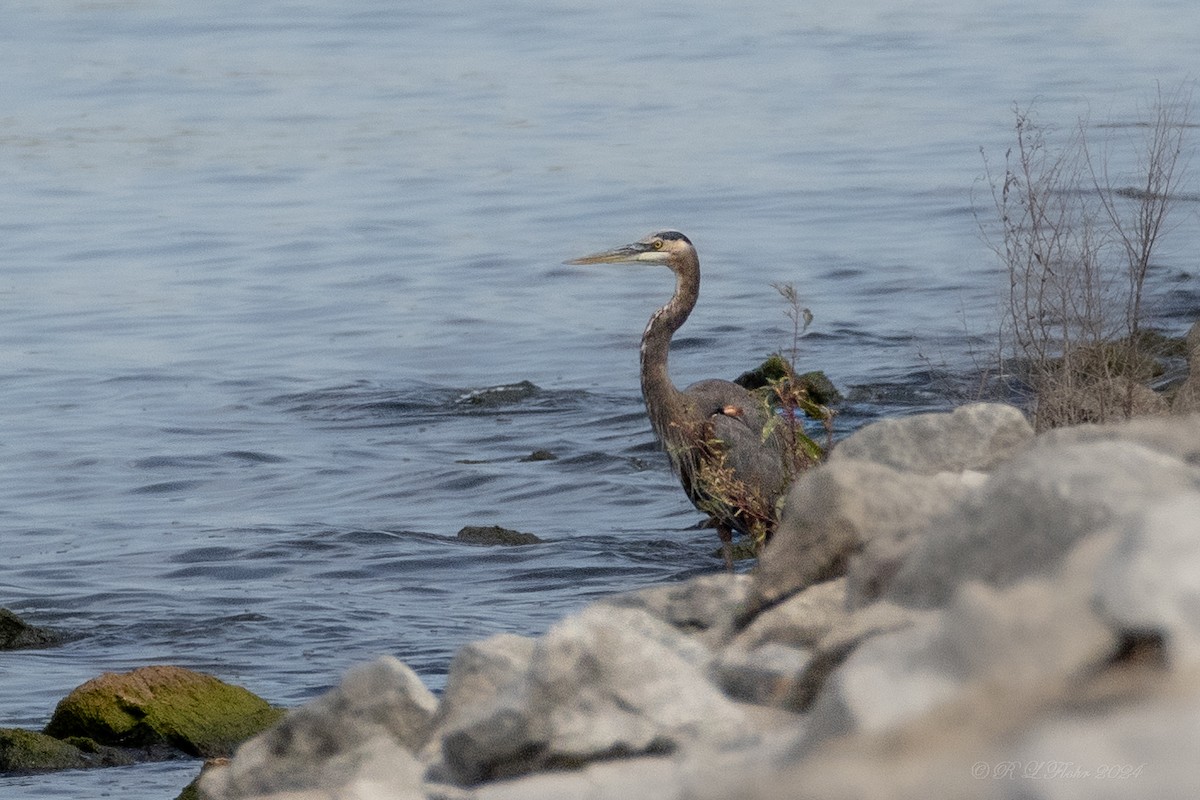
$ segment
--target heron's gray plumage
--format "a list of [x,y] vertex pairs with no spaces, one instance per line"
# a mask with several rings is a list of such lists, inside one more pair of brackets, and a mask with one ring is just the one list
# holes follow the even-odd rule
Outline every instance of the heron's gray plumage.
[[[726,544],[726,557],[732,530],[766,536],[773,526],[775,506],[786,488],[785,445],[775,426],[769,426],[770,412],[763,401],[738,384],[718,379],[703,380],[679,391],[670,379],[668,367],[670,340],[694,308],[699,293],[700,269],[695,248],[687,237],[675,231],[661,231],[634,243],[567,262],[574,264],[645,262],[666,265],[676,276],[675,292],[669,301],[652,315],[643,334],[640,351],[641,386],[650,421],[691,501],[711,517]],[[768,530],[752,530],[757,525]]]

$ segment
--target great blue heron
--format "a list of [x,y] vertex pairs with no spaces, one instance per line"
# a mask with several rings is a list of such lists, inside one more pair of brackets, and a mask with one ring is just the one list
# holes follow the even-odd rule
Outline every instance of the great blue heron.
[[651,316],[642,336],[640,351],[641,388],[651,425],[692,503],[710,518],[719,533],[727,566],[731,566],[732,532],[739,531],[762,541],[774,530],[777,504],[788,484],[787,447],[778,425],[767,425],[772,413],[765,401],[734,382],[717,379],[699,381],[680,391],[671,381],[667,367],[671,337],[687,319],[699,296],[700,270],[696,249],[687,237],[676,231],[659,231],[629,245],[571,260],[567,264],[593,264],[634,262],[665,265],[677,276],[674,296]]

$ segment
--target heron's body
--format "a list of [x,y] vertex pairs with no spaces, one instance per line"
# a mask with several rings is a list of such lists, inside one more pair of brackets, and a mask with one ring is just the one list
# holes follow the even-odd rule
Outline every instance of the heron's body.
[[718,379],[702,380],[679,391],[670,379],[668,367],[670,340],[693,309],[699,294],[700,270],[695,248],[685,236],[675,231],[662,231],[630,245],[567,262],[579,264],[631,262],[660,263],[670,268],[677,278],[674,296],[650,318],[641,340],[641,388],[653,430],[664,447],[690,501],[711,518],[721,536],[728,560],[732,531],[740,531],[761,540],[773,531],[777,502],[787,487],[785,444],[775,426],[769,426],[770,412],[763,401],[738,384]]

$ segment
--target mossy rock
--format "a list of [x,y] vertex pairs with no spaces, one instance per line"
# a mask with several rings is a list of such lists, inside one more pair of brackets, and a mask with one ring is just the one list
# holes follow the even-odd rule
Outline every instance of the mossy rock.
[[751,391],[756,391],[770,386],[774,383],[794,375],[795,385],[803,389],[812,402],[822,405],[833,405],[842,401],[843,397],[823,371],[817,370],[796,374],[790,362],[779,353],[771,355],[757,367],[738,376],[734,382]]
[[34,773],[95,767],[124,766],[135,763],[136,759],[127,751],[116,748],[102,746],[89,739],[60,740],[42,733],[22,729],[0,728],[0,774],[13,773]]
[[41,733],[21,729],[3,728],[0,732],[0,774],[50,771],[82,768],[90,766],[83,751],[71,744]]
[[84,737],[103,745],[123,747],[153,747],[166,745],[193,756],[207,757],[229,755],[237,745],[275,723],[285,713],[243,688],[227,684],[211,676],[172,666],[149,666],[121,674],[107,673],[78,687],[59,703],[44,732],[56,738]]

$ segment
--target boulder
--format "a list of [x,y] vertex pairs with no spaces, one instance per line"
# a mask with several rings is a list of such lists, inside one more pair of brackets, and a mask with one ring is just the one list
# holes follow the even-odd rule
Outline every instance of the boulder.
[[1195,796],[1199,784],[1195,772],[1195,743],[1200,740],[1200,675],[1191,670],[1170,676],[1129,676],[1142,686],[1126,688],[1122,693],[1098,701],[1090,696],[1074,707],[1061,707],[1038,716],[1014,737],[1016,741],[1008,747],[998,746],[989,763],[1007,771],[1019,765],[1024,774],[1007,779],[1025,789],[1023,796],[1067,799],[1120,800],[1135,796],[1161,798]]
[[1034,431],[1022,412],[1013,406],[993,403],[977,403],[962,406],[948,413],[929,413],[879,421],[861,429],[839,443],[831,455],[830,461],[851,459],[885,465],[904,472],[931,475],[943,472],[986,471],[1023,449],[1033,439]]
[[388,784],[407,791],[420,792],[422,768],[412,753],[425,742],[437,701],[412,670],[393,657],[383,657],[348,672],[338,687],[299,709],[292,710],[276,725],[242,745],[227,766],[209,771],[202,779],[201,789],[211,797],[230,800],[274,793],[311,790],[326,792],[359,782]]
[[1132,442],[1112,438],[1088,442],[1042,442],[1001,466],[977,491],[964,495],[961,501],[929,524],[927,533],[915,538],[881,595],[905,606],[932,607],[948,602],[958,584],[977,579],[1000,588],[1029,575],[1055,571],[1064,555],[1085,535],[1118,527],[1147,505],[1200,486],[1200,469],[1176,457]]
[[1163,641],[1168,657],[1177,662],[1200,664],[1200,537],[1200,491],[1167,499],[1160,505],[1146,509],[1128,522],[1121,537],[1108,558],[1096,583],[1094,607],[1124,637],[1153,637]]
[[690,741],[734,741],[746,732],[746,715],[705,678],[711,655],[707,648],[643,610],[596,605],[555,624],[537,643],[527,676],[475,716],[441,732],[443,757],[457,781],[467,784],[549,768],[573,767],[612,757],[671,752]]
[[853,653],[829,676],[813,708],[809,737],[814,741],[864,731],[877,733],[896,728],[982,687],[1018,693],[1025,687],[1065,681],[1089,669],[1100,668],[1117,649],[1118,639],[1092,608],[1092,592],[1099,566],[1112,548],[1113,536],[1097,536],[1078,544],[1056,575],[1031,577],[1000,589],[979,581],[963,583],[943,609],[916,612],[909,624],[882,635],[861,639]]
[[847,582],[845,578],[838,578],[813,585],[761,613],[745,626],[728,645],[734,648],[749,650],[771,643],[804,648],[814,648],[833,631],[847,627],[851,614],[847,607]]
[[846,626],[851,615],[845,608],[846,582],[844,578],[816,584],[761,613],[732,639],[720,653],[713,667],[713,679],[727,695],[739,701],[781,707],[794,706],[805,677],[812,675],[820,644],[832,631]]
[[431,723],[431,728],[435,730],[446,727],[453,727],[469,717],[480,707],[492,704],[504,693],[521,682],[529,670],[536,645],[535,639],[509,634],[497,634],[486,639],[466,644],[457,651],[452,659],[441,702]]
[[796,686],[815,656],[811,649],[771,642],[767,642],[750,649],[732,646],[725,649],[713,665],[713,678],[718,687],[728,696],[741,702],[784,707],[796,693]]
[[59,703],[44,732],[58,739],[80,737],[102,745],[145,748],[170,747],[190,755],[206,757],[229,754],[239,744],[278,720],[284,713],[245,689],[227,684],[211,676],[172,666],[148,666],[123,674],[107,673],[78,687]]
[[867,548],[872,570],[859,570],[855,594],[868,599],[878,592],[875,584],[889,577],[887,572],[908,549],[908,540],[982,482],[984,472],[1029,445],[1034,432],[1022,413],[1012,406],[982,403],[964,406],[948,413],[933,413],[877,422],[854,433],[835,448],[826,463],[801,475],[788,495],[778,529],[762,555],[745,617],[819,581],[845,573],[853,556]]
[[1037,440],[1038,447],[1053,450],[1072,444],[1121,443],[1138,446],[1192,465],[1200,464],[1200,416],[1188,419],[1152,417],[1132,420],[1118,424],[1102,425],[1087,424],[1055,429],[1040,435]]
[[942,473],[931,475],[904,472],[877,462],[842,458],[813,469],[796,481],[787,498],[780,526],[762,554],[747,607],[743,612],[743,624],[764,608],[814,584],[845,573],[852,557],[868,548],[879,565],[906,551],[908,540],[926,529],[930,520],[945,512],[983,480],[982,472]]

